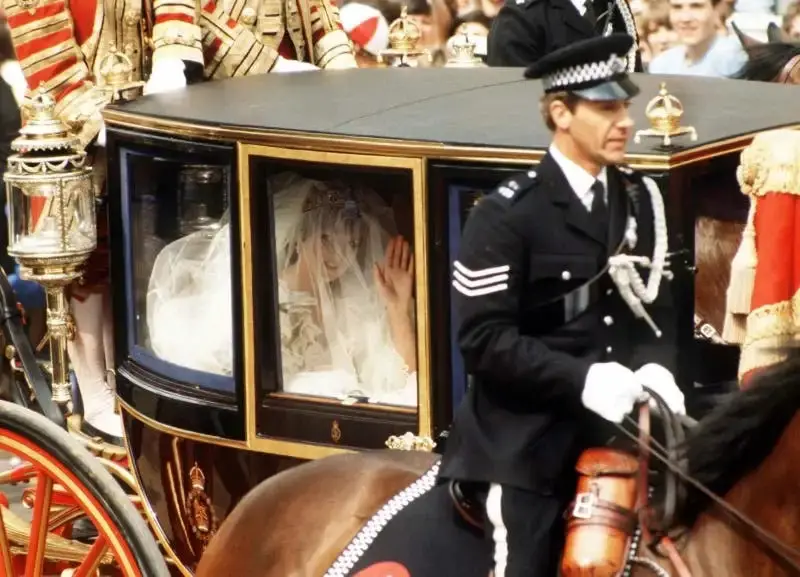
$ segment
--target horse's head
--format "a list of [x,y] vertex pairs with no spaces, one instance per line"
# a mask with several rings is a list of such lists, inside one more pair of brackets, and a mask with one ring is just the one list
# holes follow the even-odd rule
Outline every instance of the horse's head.
[[800,44],[790,38],[774,23],[770,23],[767,29],[768,42],[763,42],[748,35],[741,31],[736,24],[730,24],[748,55],[748,62],[736,77],[742,79],[791,84],[800,84]]

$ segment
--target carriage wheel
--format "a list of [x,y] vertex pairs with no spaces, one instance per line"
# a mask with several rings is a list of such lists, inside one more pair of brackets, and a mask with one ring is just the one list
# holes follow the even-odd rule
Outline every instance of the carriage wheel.
[[[144,521],[121,487],[103,467],[65,431],[37,413],[7,402],[0,402],[0,450],[13,454],[22,460],[26,478],[32,479],[23,496],[32,510],[30,523],[11,512],[7,499],[0,492],[0,577],[38,577],[49,576],[94,577],[98,575],[120,575],[124,577],[168,577],[169,573],[155,540]],[[62,522],[65,516],[71,518],[86,517],[94,526],[96,534],[87,543],[71,538],[71,525]],[[76,506],[79,511],[65,512],[66,507]]]

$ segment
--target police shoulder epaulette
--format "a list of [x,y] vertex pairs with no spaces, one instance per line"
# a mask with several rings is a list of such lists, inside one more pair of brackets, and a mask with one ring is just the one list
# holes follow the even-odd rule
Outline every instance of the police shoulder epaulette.
[[511,202],[515,202],[534,186],[537,180],[537,174],[535,170],[530,170],[526,172],[512,177],[506,180],[495,189],[493,196],[501,198]]

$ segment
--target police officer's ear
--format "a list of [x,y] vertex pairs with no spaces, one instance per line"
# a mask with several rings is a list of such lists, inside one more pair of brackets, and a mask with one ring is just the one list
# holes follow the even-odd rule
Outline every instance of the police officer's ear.
[[563,131],[569,130],[574,114],[574,106],[562,99],[553,99],[549,104],[549,112],[551,121],[555,129],[559,129]]

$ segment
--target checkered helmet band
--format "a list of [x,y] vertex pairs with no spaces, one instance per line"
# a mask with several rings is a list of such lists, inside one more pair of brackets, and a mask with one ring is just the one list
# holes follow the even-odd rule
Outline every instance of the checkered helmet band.
[[555,89],[565,89],[586,84],[608,80],[625,72],[627,68],[625,60],[613,53],[608,60],[577,65],[559,70],[542,78],[544,89],[548,91]]

